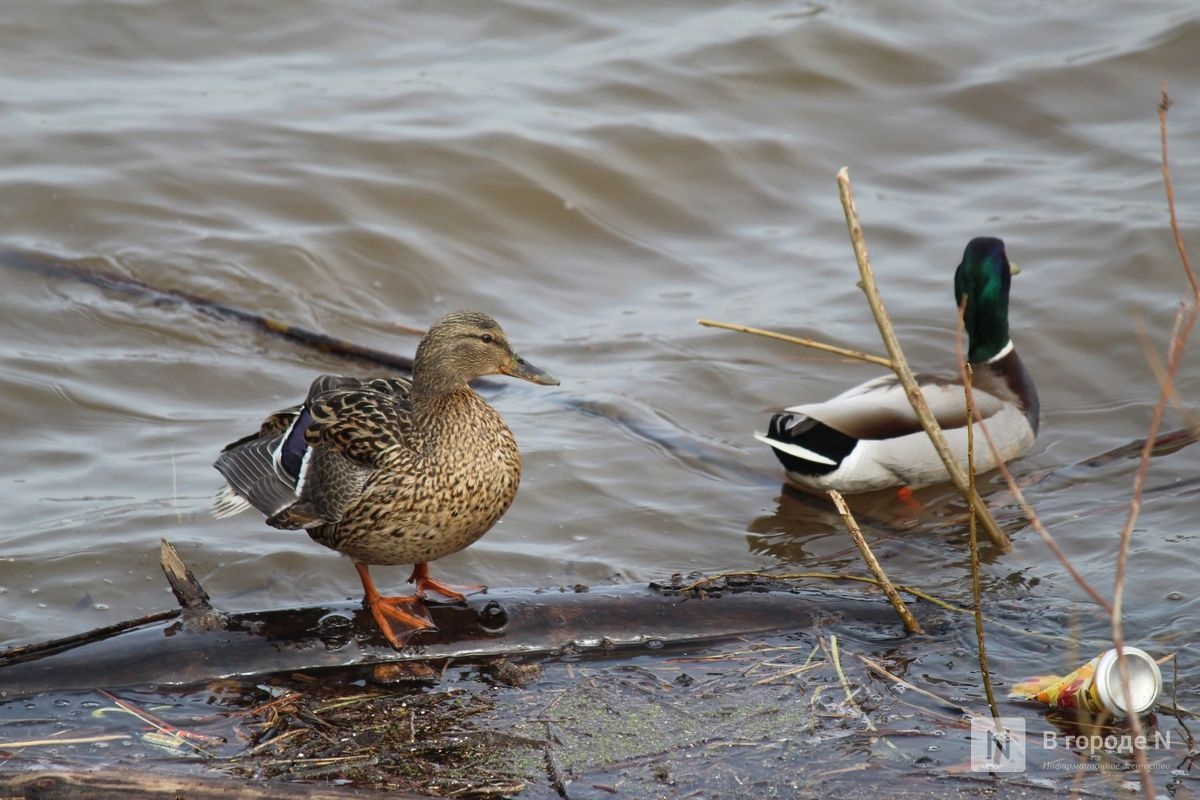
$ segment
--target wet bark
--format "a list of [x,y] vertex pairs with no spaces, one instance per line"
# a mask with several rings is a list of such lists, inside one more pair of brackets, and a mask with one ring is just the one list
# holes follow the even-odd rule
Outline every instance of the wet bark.
[[[175,776],[115,770],[96,771],[56,771],[0,776],[0,797],[31,800],[128,800],[131,796],[147,800],[209,800],[214,797],[229,800],[347,800],[351,798],[378,797],[378,792],[333,789],[325,786],[263,781],[248,782],[232,779]],[[416,800],[429,796],[395,791],[388,793],[388,797],[400,800]]]
[[428,605],[438,631],[416,634],[402,651],[396,651],[383,639],[369,613],[358,603],[222,614],[210,606],[199,584],[186,579],[186,569],[163,540],[163,567],[181,594],[184,608],[62,639],[0,651],[0,694],[8,697],[42,691],[60,691],[152,685],[182,686],[223,678],[325,668],[354,667],[390,662],[479,660],[491,657],[570,654],[720,640],[749,634],[807,629],[817,617],[846,616],[900,629],[889,606],[880,598],[799,587],[791,583],[753,578],[723,580],[707,590],[686,592],[672,586],[577,587],[546,590],[502,590],[469,598],[465,604]]

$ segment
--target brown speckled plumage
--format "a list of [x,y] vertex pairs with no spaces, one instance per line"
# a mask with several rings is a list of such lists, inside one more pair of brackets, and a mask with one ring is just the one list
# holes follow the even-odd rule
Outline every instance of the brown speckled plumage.
[[412,380],[394,379],[363,380],[325,375],[315,380],[304,404],[269,416],[258,433],[227,446],[215,465],[229,482],[222,515],[251,505],[266,514],[269,525],[285,529],[305,529],[315,541],[350,556],[360,567],[369,604],[371,591],[365,565],[417,564],[418,594],[423,584],[450,597],[460,596],[428,578],[423,565],[469,546],[487,532],[508,508],[516,495],[522,465],[515,439],[500,415],[469,387],[468,380],[497,372],[552,386],[556,380],[514,354],[501,328],[488,316],[466,310],[448,315],[431,328],[417,349]]
[[[467,547],[489,530],[507,509],[516,495],[521,472],[520,455],[513,435],[498,413],[470,388],[465,386],[450,393],[429,398],[405,398],[374,392],[346,392],[317,406],[323,411],[337,406],[330,428],[324,428],[324,418],[316,411],[309,432],[310,442],[334,435],[349,422],[354,432],[394,432],[400,423],[407,434],[377,451],[361,454],[372,465],[360,490],[351,497],[336,521],[307,529],[311,538],[367,564],[411,564],[438,559]],[[346,441],[343,452],[372,447],[385,436]],[[385,407],[389,413],[404,409],[381,427],[374,417]]]

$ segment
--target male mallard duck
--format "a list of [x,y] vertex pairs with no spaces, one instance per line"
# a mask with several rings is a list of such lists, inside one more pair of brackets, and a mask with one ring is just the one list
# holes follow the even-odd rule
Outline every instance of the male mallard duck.
[[[498,413],[467,385],[480,376],[502,374],[544,385],[558,385],[558,380],[514,354],[500,325],[482,312],[460,311],[448,315],[431,327],[418,346],[411,379],[362,380],[325,374],[314,381],[303,404],[269,415],[258,432],[227,446],[214,464],[229,483],[218,495],[212,512],[220,518],[254,507],[267,516],[267,524],[280,529],[305,529],[313,540],[351,557],[363,584],[365,602],[386,638],[398,649],[412,632],[434,627],[421,601],[428,590],[461,603],[466,594],[486,587],[454,587],[430,578],[427,563],[467,547],[487,532],[513,502],[522,469],[515,438]],[[382,597],[370,579],[368,565],[414,564],[415,596]]]
[[[946,470],[912,410],[903,388],[894,376],[885,376],[854,387],[826,402],[795,406],[773,416],[767,433],[755,437],[771,446],[792,480],[806,488],[854,493],[896,486],[915,488],[947,480]],[[1014,348],[1008,333],[1008,305],[1011,271],[1002,240],[982,236],[969,241],[955,275],[955,299],[965,298],[964,323],[969,342],[968,360],[972,367],[975,405],[1005,463],[1033,445],[1039,425],[1039,403],[1035,386]],[[967,439],[965,398],[961,379],[917,375],[921,390],[958,461],[966,465]],[[975,465],[980,472],[994,468],[997,463],[978,423],[974,423]]]

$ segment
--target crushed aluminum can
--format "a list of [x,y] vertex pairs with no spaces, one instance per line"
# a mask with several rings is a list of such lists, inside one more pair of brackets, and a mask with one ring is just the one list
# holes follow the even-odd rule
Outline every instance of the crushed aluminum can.
[[1124,660],[1129,676],[1133,708],[1126,710],[1124,689],[1115,648],[1105,651],[1066,676],[1035,676],[1015,683],[1008,697],[1039,701],[1060,709],[1081,709],[1095,714],[1107,712],[1115,716],[1141,715],[1152,708],[1162,690],[1162,678],[1158,665],[1150,655],[1137,647],[1124,647]]

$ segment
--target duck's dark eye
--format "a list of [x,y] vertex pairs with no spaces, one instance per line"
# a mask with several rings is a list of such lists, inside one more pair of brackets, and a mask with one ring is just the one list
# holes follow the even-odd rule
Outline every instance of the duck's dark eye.
[[487,344],[490,344],[494,342],[494,337],[489,333],[485,333],[480,335],[481,341]]

